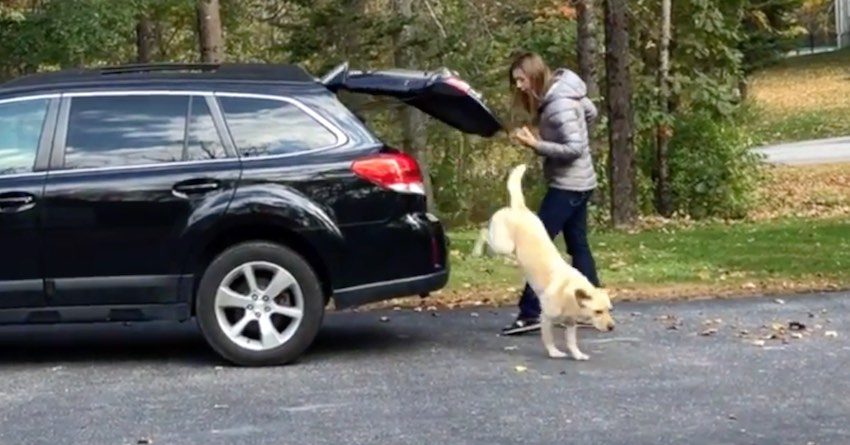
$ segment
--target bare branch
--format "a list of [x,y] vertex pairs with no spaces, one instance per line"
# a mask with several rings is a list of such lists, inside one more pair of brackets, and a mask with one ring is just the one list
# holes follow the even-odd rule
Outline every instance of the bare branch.
[[431,16],[438,28],[440,32],[444,39],[448,37],[447,32],[435,13],[435,12],[431,5],[429,0],[423,0]]

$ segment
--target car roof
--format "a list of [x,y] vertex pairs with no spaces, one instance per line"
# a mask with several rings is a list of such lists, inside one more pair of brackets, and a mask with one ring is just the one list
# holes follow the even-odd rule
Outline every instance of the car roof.
[[298,65],[250,63],[228,63],[216,64],[208,63],[188,64],[167,63],[163,64],[141,64],[121,65],[87,69],[73,69],[29,75],[14,79],[0,85],[0,91],[9,92],[13,90],[83,86],[94,84],[105,87],[111,83],[123,83],[129,81],[146,81],[227,82],[249,81],[254,82],[316,83],[318,80]]

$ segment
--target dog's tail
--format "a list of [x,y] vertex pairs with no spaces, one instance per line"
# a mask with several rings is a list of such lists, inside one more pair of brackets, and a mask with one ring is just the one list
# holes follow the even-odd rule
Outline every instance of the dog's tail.
[[510,208],[525,208],[526,206],[522,190],[522,178],[527,168],[526,164],[520,164],[511,171],[507,183],[507,187],[510,198]]

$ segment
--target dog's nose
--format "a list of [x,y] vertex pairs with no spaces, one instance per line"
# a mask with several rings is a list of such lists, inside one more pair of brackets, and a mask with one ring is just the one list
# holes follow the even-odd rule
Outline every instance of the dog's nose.
[[613,331],[615,327],[615,325],[613,324],[609,324],[608,326],[608,330],[611,331]]

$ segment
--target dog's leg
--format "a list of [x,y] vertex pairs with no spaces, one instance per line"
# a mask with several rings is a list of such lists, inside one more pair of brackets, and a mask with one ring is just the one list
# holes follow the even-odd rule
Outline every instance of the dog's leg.
[[566,337],[567,347],[571,354],[574,359],[579,361],[588,360],[589,356],[581,352],[578,347],[577,342],[577,332],[578,326],[574,323],[572,323],[567,326],[566,333]]
[[551,320],[544,316],[545,317],[541,317],[541,338],[545,348],[551,358],[565,358],[567,354],[557,348],[554,343],[553,324]]

